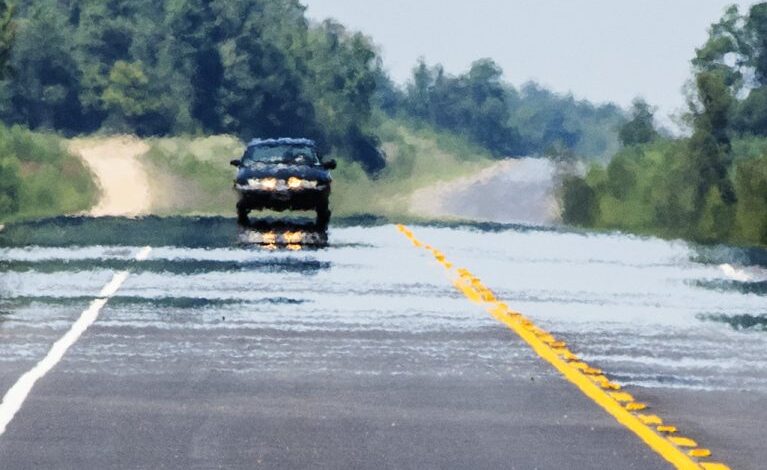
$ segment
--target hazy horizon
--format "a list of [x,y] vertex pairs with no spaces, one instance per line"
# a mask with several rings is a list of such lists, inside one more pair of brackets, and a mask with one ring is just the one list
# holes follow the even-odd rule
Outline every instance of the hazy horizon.
[[[572,93],[577,98],[590,100],[597,103],[614,102],[625,107],[638,95],[658,107],[658,119],[668,126],[670,114],[682,109],[685,103],[682,88],[691,75],[689,61],[706,39],[708,26],[719,19],[727,6],[734,3],[745,9],[756,1],[684,0],[666,2],[655,0],[631,4],[604,0],[581,2],[554,0],[535,2],[481,0],[469,3],[432,0],[373,2],[349,0],[303,0],[309,17],[318,21],[331,17],[370,36],[381,49],[385,68],[396,82],[405,83],[418,58],[423,56],[429,64],[441,63],[450,75],[466,71],[474,59],[490,57],[503,67],[506,80],[517,86],[532,80],[560,93]],[[447,34],[443,25],[460,25]]]

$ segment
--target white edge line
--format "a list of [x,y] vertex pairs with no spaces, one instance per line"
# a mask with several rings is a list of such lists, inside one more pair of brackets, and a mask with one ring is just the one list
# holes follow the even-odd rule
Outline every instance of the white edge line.
[[145,246],[136,254],[135,259],[135,260],[139,261],[143,261],[147,259],[152,249],[150,246]]
[[129,275],[129,271],[123,271],[121,272],[115,273],[111,281],[104,286],[99,293],[98,298],[109,298],[113,296],[125,281]]
[[[20,409],[36,382],[60,362],[66,352],[97,319],[100,311],[111,297],[115,294],[128,277],[129,271],[122,271],[115,274],[109,283],[103,287],[99,294],[99,297],[93,300],[88,308],[82,312],[79,317],[65,334],[53,344],[46,356],[31,369],[22,375],[5,394],[0,405],[0,437],[4,433],[8,425]],[[134,258],[138,261],[142,261],[148,258],[152,248],[147,246],[142,248]]]

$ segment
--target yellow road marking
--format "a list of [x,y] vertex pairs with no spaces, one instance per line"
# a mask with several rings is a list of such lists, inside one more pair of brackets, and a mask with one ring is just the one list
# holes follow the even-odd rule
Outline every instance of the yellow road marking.
[[644,403],[636,402],[631,394],[617,391],[621,389],[620,385],[610,381],[601,370],[590,366],[568,349],[565,342],[557,339],[518,312],[512,310],[504,303],[496,299],[495,294],[465,268],[455,269],[443,253],[430,245],[421,243],[407,227],[398,224],[397,229],[411,241],[415,247],[429,251],[442,266],[455,276],[453,284],[466,298],[483,306],[489,314],[512,330],[521,338],[542,358],[548,362],[584,394],[611,415],[621,424],[634,433],[648,446],[678,469],[730,470],[726,464],[715,462],[704,462],[697,459],[711,456],[710,449],[699,448],[697,443],[690,438],[674,435],[677,431],[676,427],[664,423],[660,417],[651,414],[635,413],[649,407]]

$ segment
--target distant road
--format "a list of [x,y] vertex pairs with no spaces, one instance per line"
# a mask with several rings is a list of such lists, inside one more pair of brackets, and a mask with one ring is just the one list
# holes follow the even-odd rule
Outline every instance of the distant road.
[[[20,406],[0,438],[1,468],[374,468],[663,469],[671,465],[539,357],[517,335],[455,289],[445,269],[425,250],[416,248],[392,226],[337,226],[331,229],[328,248],[246,246],[233,220],[224,218],[62,219],[5,227],[0,236],[0,395],[16,386],[30,370],[42,372],[27,394],[13,398]],[[764,312],[764,279],[755,277],[747,253],[704,252],[684,244],[612,235],[587,235],[526,227],[419,227],[410,227],[423,240],[440,249],[458,267],[467,267],[504,301],[562,340],[589,364],[600,369],[654,413],[714,454],[708,460],[758,470],[767,459],[762,430],[767,418],[767,334],[746,326]],[[71,347],[41,370],[40,361],[51,356],[51,346],[70,334]],[[727,259],[733,272],[751,272],[748,282],[736,280],[720,267]],[[94,312],[93,323],[73,337],[69,332]]]
[[411,198],[411,212],[425,217],[498,222],[503,223],[525,223],[539,225],[550,224],[559,220],[559,210],[556,195],[555,166],[549,159],[537,158],[520,158],[503,160],[473,175],[462,177],[452,181],[442,182],[416,191]]

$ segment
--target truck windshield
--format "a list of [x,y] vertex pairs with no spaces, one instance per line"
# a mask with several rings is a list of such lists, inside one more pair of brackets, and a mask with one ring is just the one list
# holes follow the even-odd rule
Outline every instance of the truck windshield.
[[319,164],[315,149],[310,146],[284,145],[279,145],[275,146],[253,146],[248,148],[241,162],[245,165],[251,165],[257,163],[283,163],[288,164],[311,165]]

